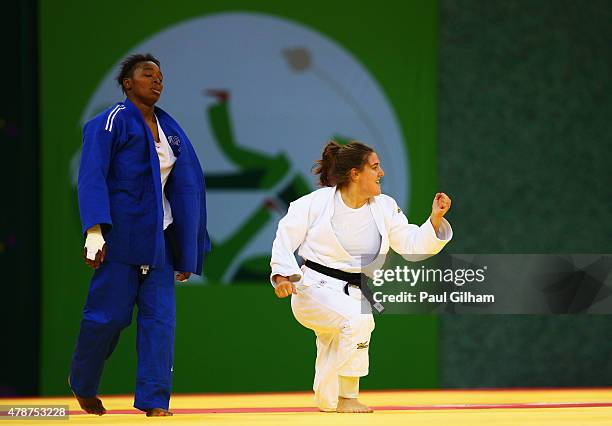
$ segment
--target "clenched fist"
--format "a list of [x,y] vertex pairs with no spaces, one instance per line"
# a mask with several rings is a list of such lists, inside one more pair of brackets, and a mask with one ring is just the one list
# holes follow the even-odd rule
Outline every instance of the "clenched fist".
[[276,284],[275,289],[275,294],[280,298],[284,298],[292,294],[297,294],[295,286],[288,278],[277,274],[274,278]]
[[94,259],[88,258],[88,251],[87,247],[84,247],[83,252],[83,259],[87,265],[94,269],[98,269],[98,268],[104,260],[106,255],[106,244],[104,244],[101,250],[98,250],[96,254]]
[[176,281],[181,282],[186,282],[189,278],[191,276],[191,272],[177,272],[175,276]]
[[442,220],[443,216],[447,213],[451,206],[451,199],[444,193],[439,192],[435,195],[432,206],[432,210],[430,220],[436,232],[437,233]]

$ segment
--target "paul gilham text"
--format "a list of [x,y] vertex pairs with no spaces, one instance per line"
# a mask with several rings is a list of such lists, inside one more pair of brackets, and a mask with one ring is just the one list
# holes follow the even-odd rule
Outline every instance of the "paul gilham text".
[[430,294],[427,292],[419,292],[419,302],[438,303],[445,303],[449,302],[456,303],[495,303],[495,296],[490,294],[474,294],[470,292],[456,292],[436,294]]
[[418,299],[415,293],[402,292],[398,294],[394,294],[388,295],[381,292],[374,292],[374,298],[376,302],[385,303],[413,303],[417,302],[436,303],[448,303],[449,301],[453,303],[495,303],[495,296],[491,294],[474,294],[470,292],[459,292],[455,292],[436,294],[431,294],[427,292],[419,292]]

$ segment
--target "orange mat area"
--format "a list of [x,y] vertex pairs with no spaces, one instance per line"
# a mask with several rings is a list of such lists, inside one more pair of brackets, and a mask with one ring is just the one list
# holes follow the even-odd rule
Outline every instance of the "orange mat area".
[[484,390],[378,391],[362,392],[360,400],[376,409],[374,414],[354,414],[320,413],[314,407],[311,393],[217,394],[174,395],[171,402],[171,409],[175,414],[172,418],[156,419],[146,418],[144,414],[132,408],[132,396],[112,396],[102,397],[109,414],[99,417],[83,413],[73,398],[36,398],[0,399],[0,403],[5,411],[7,406],[44,405],[68,405],[70,414],[68,420],[37,419],[33,417],[23,420],[10,420],[3,417],[2,422],[21,424],[101,424],[126,425],[161,421],[179,425],[375,425],[474,425],[478,424],[515,425],[612,425],[612,389],[539,389],[535,390]]

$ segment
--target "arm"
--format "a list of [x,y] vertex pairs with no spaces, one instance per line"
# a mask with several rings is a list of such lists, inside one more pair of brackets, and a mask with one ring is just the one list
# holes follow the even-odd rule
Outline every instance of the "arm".
[[391,225],[389,231],[389,238],[391,248],[408,260],[422,260],[438,253],[449,242],[452,237],[452,229],[447,220],[443,218],[450,207],[450,199],[444,194],[438,193],[434,199],[434,204],[432,207],[432,213],[426,222],[420,226],[409,224],[406,217],[397,206],[393,200],[393,210],[391,218]]
[[295,293],[295,288],[293,282],[301,280],[302,272],[296,260],[294,253],[297,248],[302,244],[306,236],[308,228],[308,218],[310,207],[310,198],[308,195],[291,203],[287,213],[280,221],[277,230],[276,237],[273,243],[271,259],[271,282],[278,297],[286,297],[291,293]]
[[82,231],[87,237],[84,250],[84,257],[87,264],[95,269],[104,260],[105,252],[105,243],[102,233],[101,225],[112,226],[112,221],[110,213],[110,204],[106,180],[108,173],[113,143],[117,134],[105,129],[104,123],[97,120],[85,125],[83,133],[83,144],[77,184],[80,215],[82,223]]

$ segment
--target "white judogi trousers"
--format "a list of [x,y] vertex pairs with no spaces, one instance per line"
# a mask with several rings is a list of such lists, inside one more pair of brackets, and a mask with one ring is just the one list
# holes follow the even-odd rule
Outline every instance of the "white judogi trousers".
[[336,411],[339,393],[339,376],[360,377],[368,375],[369,363],[368,350],[371,334],[375,326],[372,313],[362,314],[362,294],[358,288],[349,285],[349,295],[344,293],[344,283],[309,270],[306,279],[314,274],[319,275],[321,279],[309,285],[300,283],[296,286],[297,294],[292,296],[292,308],[295,318],[304,326],[314,331],[316,335],[317,356],[315,366],[315,375],[313,387],[316,405],[323,411]]

